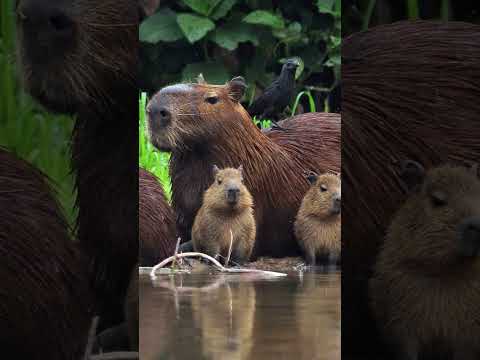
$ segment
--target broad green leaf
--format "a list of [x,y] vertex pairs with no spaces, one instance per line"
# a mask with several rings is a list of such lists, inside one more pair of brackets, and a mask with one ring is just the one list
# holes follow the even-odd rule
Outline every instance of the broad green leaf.
[[222,18],[228,14],[228,13],[237,2],[237,0],[224,0],[210,13],[210,18],[217,20]]
[[160,41],[169,42],[178,40],[184,37],[182,32],[177,23],[175,17],[175,13],[169,9],[165,9],[149,17],[144,21],[142,23],[139,30],[139,35],[140,41],[156,44]]
[[222,0],[183,0],[183,2],[193,10],[199,14],[206,16],[209,16],[211,12]]
[[201,63],[194,63],[186,65],[182,72],[182,81],[194,81],[200,73],[202,73],[206,81],[211,84],[223,84],[230,79],[230,75],[222,63],[216,62],[203,62]]
[[252,24],[263,25],[271,27],[275,29],[281,29],[285,27],[284,19],[280,16],[268,11],[260,10],[256,10],[247,15],[242,21]]
[[273,35],[278,38],[284,40],[286,41],[284,42],[295,42],[299,40],[301,38],[302,34],[301,35],[302,28],[301,24],[297,22],[292,22],[287,28],[281,29],[274,29],[273,31]]
[[225,48],[231,51],[236,49],[239,43],[251,41],[255,46],[259,46],[259,42],[257,34],[255,30],[251,25],[243,23],[228,23],[223,26],[216,29],[211,39],[220,46]]
[[177,17],[177,22],[184,34],[191,44],[201,39],[210,31],[215,28],[215,24],[210,20],[208,18],[196,15],[190,14],[179,14]]
[[317,0],[316,3],[317,3],[317,7],[320,13],[332,13],[335,2],[335,0]]

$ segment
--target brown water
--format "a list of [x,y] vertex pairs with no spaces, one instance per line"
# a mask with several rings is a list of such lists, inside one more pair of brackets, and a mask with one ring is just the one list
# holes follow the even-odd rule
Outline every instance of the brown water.
[[163,275],[153,283],[148,276],[140,276],[140,358],[144,360],[197,359],[227,360],[256,359],[333,360],[340,359],[340,273],[292,273],[283,278],[265,279],[253,274],[229,275]]

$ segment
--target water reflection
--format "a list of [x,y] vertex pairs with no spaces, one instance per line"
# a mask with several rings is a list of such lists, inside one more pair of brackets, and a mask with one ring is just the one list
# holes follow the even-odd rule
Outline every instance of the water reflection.
[[271,359],[340,360],[340,273],[325,274],[310,272],[304,274],[294,273],[285,278],[265,280],[254,274],[228,275],[208,275],[204,274],[164,276],[152,284],[148,277],[142,275],[140,283],[140,349],[141,359],[149,360],[172,359]]

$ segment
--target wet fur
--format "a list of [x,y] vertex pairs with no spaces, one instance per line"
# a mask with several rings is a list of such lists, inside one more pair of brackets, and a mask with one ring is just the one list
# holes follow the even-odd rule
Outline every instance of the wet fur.
[[[203,252],[213,257],[220,254],[225,260],[227,257],[231,239],[230,230],[233,236],[232,246],[231,261],[235,263],[243,263],[249,260],[255,243],[256,228],[253,207],[253,199],[247,188],[243,184],[241,179],[242,175],[237,169],[228,168],[219,171],[213,183],[207,190],[204,195],[203,204],[197,214],[192,230],[192,238],[195,251]],[[226,187],[229,182],[234,183],[240,190],[238,202],[233,208],[226,202]],[[222,182],[220,185],[218,181]]]
[[[340,176],[333,174],[324,174],[319,176],[315,182],[307,192],[302,202],[294,225],[296,238],[303,250],[309,264],[314,264],[317,255],[327,258],[330,254],[336,260],[340,258],[341,252],[341,214],[331,214],[332,202],[332,198],[335,193],[339,194],[341,191],[341,185]],[[322,184],[329,190],[322,192],[320,188]]]
[[[238,94],[244,94],[233,81],[224,86],[196,84],[184,84],[162,90],[153,97],[148,106],[157,106],[164,103],[169,105],[177,120],[173,128],[161,130],[156,127],[154,121],[149,121],[149,132],[152,143],[159,148],[169,147],[172,151],[170,170],[172,181],[172,204],[177,216],[177,229],[183,241],[189,240],[194,218],[202,203],[202,195],[212,182],[211,164],[216,164],[221,168],[243,166],[245,173],[245,184],[255,200],[255,215],[257,227],[257,239],[253,257],[263,254],[278,257],[300,253],[293,235],[293,221],[304,194],[308,188],[308,182],[297,175],[306,170],[339,171],[340,163],[340,116],[336,114],[309,113],[286,120],[281,125],[289,131],[270,130],[262,132],[254,125],[249,115],[238,102]],[[205,103],[205,96],[213,93],[220,98],[216,105]]]
[[[439,341],[455,354],[455,359],[476,359],[480,354],[480,259],[464,259],[459,257],[458,252],[459,243],[457,226],[465,218],[472,216],[480,217],[480,179],[464,168],[445,166],[430,171],[427,175],[420,191],[411,195],[393,218],[376,264],[374,276],[370,282],[372,308],[380,328],[389,342],[397,346],[404,359],[416,359],[415,355],[420,355],[424,347]],[[446,192],[449,203],[440,209],[432,206],[430,192],[435,191]]]

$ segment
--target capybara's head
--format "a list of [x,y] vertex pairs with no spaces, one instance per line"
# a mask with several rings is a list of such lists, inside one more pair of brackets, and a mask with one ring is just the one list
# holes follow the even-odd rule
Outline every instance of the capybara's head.
[[242,165],[238,169],[230,168],[226,168],[221,170],[215,165],[213,166],[214,182],[205,193],[204,202],[210,208],[215,210],[228,212],[233,211],[240,211],[249,207],[252,207],[253,203],[252,197],[245,185],[243,183]]
[[338,216],[341,212],[341,180],[339,174],[327,173],[319,175],[312,172],[307,175],[308,181],[312,184],[306,195],[306,199],[304,201],[304,206],[307,206],[307,213],[313,217],[324,219],[332,218]]
[[397,255],[414,264],[431,265],[453,265],[457,263],[464,263],[470,259],[476,259],[480,253],[480,182],[477,165],[470,168],[460,166],[446,165],[438,167],[425,171],[422,165],[409,160],[400,175],[411,193],[410,197],[395,216],[389,229],[389,242],[400,242],[394,245],[401,248]]
[[246,86],[244,79],[240,77],[236,77],[222,86],[202,83],[194,84],[179,84],[166,87],[160,90],[149,102],[146,109],[148,120],[147,130],[151,143],[159,149],[169,151],[193,147],[198,144],[207,143],[216,137],[220,129],[224,129],[224,121],[235,121],[230,115],[239,112],[246,113],[239,102],[243,96]]
[[35,98],[52,111],[74,113],[86,105],[107,103],[114,100],[110,97],[111,92],[128,85],[136,86],[135,82],[138,36],[139,8],[145,8],[143,13],[151,13],[152,0],[56,0],[17,0],[15,4],[19,45],[18,50],[18,58],[21,65],[25,87]]

